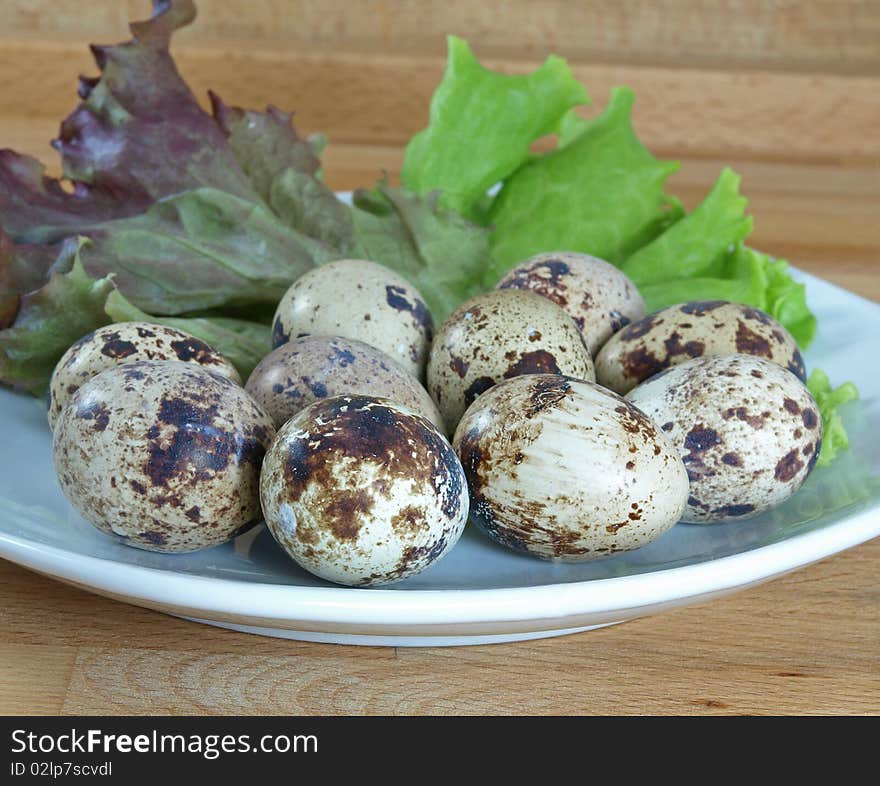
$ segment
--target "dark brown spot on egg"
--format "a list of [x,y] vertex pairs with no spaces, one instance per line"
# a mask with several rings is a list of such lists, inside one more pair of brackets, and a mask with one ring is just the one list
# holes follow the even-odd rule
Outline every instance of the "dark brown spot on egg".
[[171,347],[179,360],[185,362],[194,361],[202,365],[218,365],[220,362],[212,348],[202,341],[195,338],[187,338],[171,342]]
[[684,446],[689,452],[681,458],[686,467],[690,481],[697,480],[706,469],[704,462],[703,454],[722,442],[721,438],[715,430],[708,428],[703,424],[696,424],[685,436]]
[[818,439],[814,445],[813,448],[812,454],[811,454],[807,464],[807,474],[809,474],[813,469],[819,457],[821,450],[822,443],[822,439]]
[[679,309],[681,313],[700,317],[722,306],[727,305],[728,301],[714,300],[709,300],[705,301],[692,301],[682,305]]
[[693,508],[697,508],[705,511],[709,510],[710,506],[702,502],[697,498],[691,494],[688,499],[688,505]]
[[650,378],[665,369],[664,362],[658,358],[654,354],[644,347],[639,347],[622,354],[621,363],[627,378],[641,382]]
[[807,429],[814,429],[818,424],[818,418],[815,410],[808,408],[804,408],[801,413],[802,422]]
[[766,313],[758,309],[750,307],[747,307],[742,309],[743,316],[748,319],[756,321],[766,326],[770,326],[774,324],[773,319]]
[[631,323],[622,329],[619,333],[620,339],[627,342],[636,340],[644,336],[648,333],[658,324],[663,320],[656,314],[651,314],[641,319]]
[[517,289],[530,291],[562,306],[566,306],[568,302],[564,277],[570,275],[570,267],[561,260],[544,260],[519,268],[497,287],[501,289]]
[[404,537],[415,535],[424,528],[426,522],[423,514],[420,509],[413,505],[407,505],[395,514],[391,519],[391,524],[393,529],[399,536]]
[[312,380],[309,376],[305,376],[301,378],[303,383],[316,398],[326,398],[328,394],[328,390],[325,384],[316,380]]
[[101,337],[106,340],[101,349],[101,354],[114,359],[123,359],[137,353],[137,347],[132,342],[121,339],[118,331],[110,334],[105,334]]
[[763,412],[758,415],[751,415],[745,406],[731,407],[721,413],[724,420],[728,420],[735,417],[737,419],[746,423],[754,429],[759,430],[763,428],[765,420],[770,416],[770,412]]
[[783,482],[788,482],[792,480],[804,466],[803,462],[799,458],[796,450],[792,450],[783,457],[777,464],[775,468],[774,477]]
[[130,478],[129,483],[130,487],[137,493],[142,495],[146,494],[147,490],[143,484],[136,480]]
[[737,330],[735,336],[735,345],[738,352],[755,356],[772,357],[772,349],[768,340],[764,337],[753,331],[741,320],[737,320]]
[[276,348],[290,342],[290,334],[285,329],[280,317],[274,320],[272,334],[272,347]]
[[85,405],[78,403],[75,413],[75,418],[94,422],[91,429],[96,432],[103,432],[109,424],[110,416],[110,411],[106,404],[102,402],[93,402]]
[[154,530],[149,530],[138,533],[139,537],[152,545],[163,546],[167,544],[167,537],[163,534]]
[[714,508],[711,512],[715,515],[726,517],[739,517],[752,514],[755,510],[755,506],[751,504],[730,504]]
[[794,349],[791,359],[786,368],[798,377],[802,382],[806,382],[806,371],[803,358],[799,350]]
[[452,371],[456,373],[462,380],[466,375],[470,365],[462,358],[458,356],[450,354],[450,360],[449,364]]
[[482,376],[474,380],[464,392],[465,407],[469,407],[477,397],[495,385],[496,383],[492,377]]
[[161,400],[158,418],[160,422],[173,427],[170,439],[159,440],[158,428],[151,438],[148,450],[148,459],[144,470],[155,486],[167,486],[169,481],[185,472],[192,471],[196,479],[206,479],[227,466],[235,446],[234,436],[216,426],[218,404],[207,405],[182,397],[166,397]]
[[521,353],[519,359],[510,365],[503,375],[505,379],[525,374],[546,373],[559,374],[560,370],[554,356],[549,352],[543,349],[530,352]]
[[336,539],[342,541],[357,539],[366,518],[374,508],[374,498],[363,490],[343,490],[337,489],[331,494],[328,502],[324,506],[321,513],[321,521],[327,525]]
[[742,466],[742,461],[740,457],[737,453],[732,452],[728,452],[722,456],[721,461],[725,464],[736,467]]
[[430,340],[433,334],[434,324],[430,313],[425,303],[417,297],[412,297],[412,303],[407,297],[405,288],[389,284],[386,288],[386,301],[393,309],[411,313],[415,322],[424,330]]
[[784,409],[790,413],[795,415],[800,414],[800,408],[797,402],[790,398],[786,397],[783,402]]
[[184,515],[192,522],[197,523],[201,521],[201,512],[199,506],[194,505],[186,511]]
[[763,379],[764,377],[763,373],[759,370],[755,369],[752,369],[750,373],[754,378]]
[[151,338],[155,337],[155,333],[153,330],[143,326],[138,326],[136,330],[137,333],[140,338]]
[[695,340],[688,341],[682,344],[680,334],[675,330],[664,342],[664,346],[666,350],[667,354],[666,360],[663,365],[668,365],[672,358],[683,355],[693,358],[702,356],[705,350],[705,343],[701,341]]
[[524,413],[527,419],[534,418],[538,413],[555,406],[571,393],[571,386],[567,377],[554,375],[538,377],[531,387],[528,404]]

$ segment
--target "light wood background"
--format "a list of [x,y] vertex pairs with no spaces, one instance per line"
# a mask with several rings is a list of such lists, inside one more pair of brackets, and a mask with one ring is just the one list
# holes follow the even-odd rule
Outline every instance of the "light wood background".
[[[532,68],[551,51],[569,57],[599,110],[613,84],[629,84],[637,90],[636,129],[654,153],[684,162],[671,187],[689,206],[697,203],[726,163],[740,171],[756,222],[754,244],[873,300],[880,300],[880,6],[875,0],[666,0],[662,2],[534,0],[496,2],[391,0],[202,0],[196,25],[178,35],[174,50],[182,71],[200,97],[210,86],[231,103],[293,109],[302,131],[323,130],[332,140],[324,159],[329,183],[340,190],[369,184],[384,169],[397,176],[406,140],[426,123],[428,100],[442,73],[446,32],[464,35],[488,64],[515,72]],[[771,583],[718,601],[603,630],[552,640],[461,649],[353,648],[270,640],[203,627],[88,595],[0,561],[0,712],[57,713],[880,713],[880,541],[875,541]],[[0,145],[42,156],[57,171],[48,141],[75,103],[75,76],[94,72],[85,43],[123,40],[128,19],[144,17],[147,3],[116,0],[0,0]]]

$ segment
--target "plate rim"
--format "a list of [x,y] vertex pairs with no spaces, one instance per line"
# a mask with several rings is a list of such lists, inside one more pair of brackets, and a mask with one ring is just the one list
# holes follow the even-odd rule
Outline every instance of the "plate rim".
[[683,566],[622,576],[521,587],[462,589],[413,589],[318,587],[245,581],[194,575],[79,554],[0,532],[0,555],[22,566],[93,589],[164,606],[184,606],[205,615],[222,615],[324,625],[394,625],[407,627],[515,623],[590,615],[636,616],[639,609],[671,603],[681,605],[765,581],[853,547],[880,536],[880,516],[875,505],[829,525],[739,553]]

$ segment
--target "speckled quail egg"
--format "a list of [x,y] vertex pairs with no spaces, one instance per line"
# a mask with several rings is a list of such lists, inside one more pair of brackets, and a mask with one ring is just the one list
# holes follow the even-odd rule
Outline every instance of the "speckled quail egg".
[[464,467],[471,495],[471,519],[497,543],[543,558],[567,561],[585,561],[644,546],[666,532],[678,521],[688,500],[688,477],[675,447],[649,418],[633,405],[600,386],[558,375],[541,374],[521,376],[498,384],[474,402],[458,425],[453,442]]
[[465,410],[480,394],[502,380],[528,373],[556,373],[590,381],[595,380],[592,360],[571,317],[559,306],[532,292],[515,289],[501,289],[478,295],[460,306],[441,326],[434,341],[429,360],[427,377],[428,391],[439,407],[448,431],[452,433]]
[[786,368],[804,382],[806,378],[804,363],[795,340],[781,324],[764,312],[745,305],[723,301],[695,301],[668,307],[629,325],[610,338],[595,358],[597,379],[599,383],[622,394],[664,369],[698,357],[739,353],[764,357]]
[[359,396],[346,396],[318,400],[292,418],[279,432],[266,456],[261,481],[261,494],[266,523],[279,544],[303,569],[328,580],[345,585],[368,586],[393,582],[418,573],[448,553],[460,537],[468,517],[468,497],[464,472],[451,446],[439,430],[412,409],[385,399]]
[[48,418],[52,429],[66,401],[83,383],[103,370],[124,363],[145,360],[165,360],[191,362],[227,377],[240,385],[241,379],[233,365],[203,341],[175,328],[144,322],[127,322],[113,324],[96,330],[81,338],[68,349],[56,365],[50,383]]
[[176,361],[140,361],[108,368],[84,383],[63,408],[57,420],[53,443],[53,462],[64,495],[85,519],[106,533],[119,536],[129,545],[158,552],[186,552],[221,544],[260,520],[259,475],[262,459],[275,431],[269,416],[231,379],[193,364]]
[[332,336],[308,336],[292,340],[274,350],[259,363],[248,379],[245,390],[272,416],[277,429],[298,412],[318,399],[343,395],[366,395],[384,397],[407,405],[436,425],[442,428],[442,420],[435,404],[420,382],[385,353],[360,341]]
[[577,252],[554,252],[536,255],[514,267],[497,283],[497,288],[513,288],[530,290],[560,305],[574,320],[593,358],[610,336],[632,321],[642,318],[645,313],[645,303],[632,281],[615,266],[599,258]]
[[275,312],[272,341],[275,348],[294,338],[309,335],[333,335],[356,339],[382,350],[417,377],[422,378],[433,334],[433,320],[423,298],[410,283],[396,273],[378,263],[356,259],[346,259],[325,264],[308,272],[295,281],[282,298]]
[[821,449],[822,425],[817,403],[795,374],[764,358],[741,354],[698,358],[670,368],[633,389],[626,398],[648,414],[674,442],[686,466],[690,482],[688,506],[682,520],[690,522],[713,522],[747,518],[776,507],[797,491],[811,471]]

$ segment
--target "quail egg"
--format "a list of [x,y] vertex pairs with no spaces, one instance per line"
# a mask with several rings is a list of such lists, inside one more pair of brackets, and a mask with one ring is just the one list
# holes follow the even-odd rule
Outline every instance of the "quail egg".
[[384,352],[357,340],[331,336],[308,336],[292,340],[274,350],[259,363],[247,381],[246,389],[273,418],[277,428],[317,399],[352,394],[385,397],[409,406],[437,426],[442,427],[442,420],[435,404],[425,389],[413,375],[406,371]]
[[471,494],[471,519],[497,543],[546,559],[584,561],[644,546],[670,529],[679,519],[688,501],[688,477],[674,445],[646,415],[624,399],[594,384],[558,375],[540,374],[522,376],[502,382],[478,398],[465,413],[452,440],[464,467]]
[[385,352],[418,378],[423,378],[425,365],[433,334],[433,320],[423,299],[411,284],[393,271],[377,263],[358,259],[346,259],[328,263],[309,271],[294,282],[282,298],[275,312],[272,341],[275,348],[294,338],[310,335],[333,335],[360,340]]
[[593,357],[612,334],[631,322],[645,316],[645,304],[635,285],[615,266],[599,258],[576,252],[556,252],[537,254],[513,268],[498,282],[497,288],[514,288],[532,291],[560,305],[574,320],[588,349]]
[[193,364],[176,361],[141,361],[107,368],[81,385],[58,415],[53,442],[53,461],[62,490],[75,509],[101,531],[122,537],[127,545],[158,552],[186,552],[221,544],[260,520],[259,476],[262,459],[275,431],[269,416],[231,379]]
[[476,296],[459,307],[440,328],[434,341],[428,365],[428,391],[439,407],[449,433],[453,432],[465,409],[482,393],[501,380],[529,373],[556,373],[590,381],[595,379],[592,360],[571,317],[558,305],[532,292],[515,289],[499,289]]
[[804,363],[796,342],[784,327],[769,315],[753,307],[725,301],[695,301],[668,307],[629,325],[610,338],[595,358],[597,379],[599,383],[622,394],[665,368],[699,357],[740,353],[764,357],[786,368],[804,382],[806,378]]
[[408,407],[378,397],[344,396],[318,400],[285,423],[267,454],[261,479],[261,494],[266,523],[278,543],[304,569],[327,580],[346,585],[367,586],[390,583],[418,573],[448,553],[460,537],[468,517],[468,494],[463,470],[450,444],[435,426]]
[[143,360],[167,360],[193,363],[227,377],[239,385],[241,378],[231,363],[204,342],[182,331],[166,326],[143,322],[127,322],[114,324],[96,330],[80,339],[67,350],[55,367],[50,384],[48,418],[52,428],[68,398],[87,380],[103,370],[120,364]]
[[674,442],[686,466],[690,483],[688,506],[682,520],[690,522],[714,522],[748,518],[779,505],[796,492],[811,471],[819,455],[822,438],[822,424],[817,404],[806,387],[794,374],[765,358],[737,354],[699,358],[671,367],[633,389],[626,398],[649,415]]

